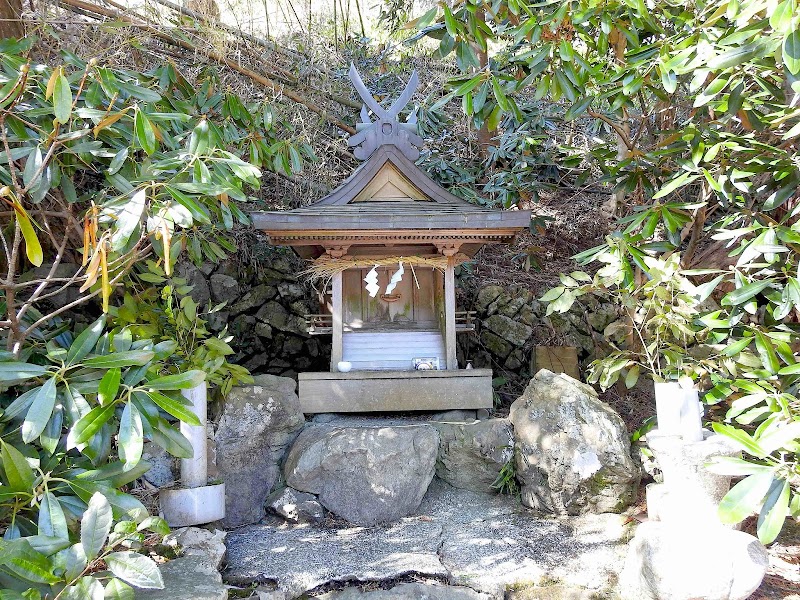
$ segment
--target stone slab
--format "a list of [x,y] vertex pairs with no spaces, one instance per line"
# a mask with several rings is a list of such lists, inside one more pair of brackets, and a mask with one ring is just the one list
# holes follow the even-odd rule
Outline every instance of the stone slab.
[[353,371],[345,373],[321,372],[299,374],[299,394],[301,409],[305,414],[330,413],[415,411],[441,411],[453,409],[474,409],[489,408],[493,407],[492,378],[491,370],[486,369],[417,371]]
[[225,574],[227,580],[237,584],[273,582],[291,598],[329,582],[350,581],[382,581],[413,573],[444,577],[447,573],[437,554],[442,525],[414,517],[410,517],[390,526],[370,528],[355,527],[335,528],[322,528],[306,525],[291,526],[268,524],[247,527],[230,532],[227,539],[228,551],[228,568]]
[[214,566],[207,560],[198,556],[182,556],[159,566],[164,582],[164,588],[160,590],[145,590],[137,589],[135,593],[137,600],[228,600],[228,589],[222,582],[221,576]]

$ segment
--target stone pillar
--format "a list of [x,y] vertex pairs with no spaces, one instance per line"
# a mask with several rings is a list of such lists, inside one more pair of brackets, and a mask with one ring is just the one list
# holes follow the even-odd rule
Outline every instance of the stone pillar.
[[208,481],[206,430],[207,418],[207,391],[205,383],[190,389],[181,391],[183,396],[192,403],[191,411],[200,419],[201,426],[193,426],[183,422],[180,423],[180,431],[190,442],[194,451],[193,458],[181,459],[181,482],[185,487],[194,488],[205,486]]
[[331,361],[330,369],[333,373],[337,371],[337,364],[342,361],[343,351],[343,275],[341,271],[333,275],[332,284],[332,338]]
[[455,294],[455,281],[454,270],[455,262],[454,257],[450,254],[445,273],[445,337],[446,359],[446,368],[449,370],[458,368],[456,350],[456,332],[455,313],[456,309]]

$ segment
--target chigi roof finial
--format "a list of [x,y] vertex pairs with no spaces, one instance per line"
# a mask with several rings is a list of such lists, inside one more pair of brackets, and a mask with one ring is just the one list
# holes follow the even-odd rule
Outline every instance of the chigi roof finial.
[[[361,160],[365,160],[381,145],[393,145],[407,158],[413,161],[419,158],[423,140],[417,133],[416,114],[412,113],[406,122],[399,122],[399,114],[411,98],[419,82],[418,73],[414,71],[402,94],[388,109],[383,108],[367,89],[354,65],[350,65],[349,76],[356,90],[364,103],[361,110],[361,122],[357,124],[357,133],[349,138],[348,145],[354,148],[354,155]],[[372,121],[369,110],[377,120]]]

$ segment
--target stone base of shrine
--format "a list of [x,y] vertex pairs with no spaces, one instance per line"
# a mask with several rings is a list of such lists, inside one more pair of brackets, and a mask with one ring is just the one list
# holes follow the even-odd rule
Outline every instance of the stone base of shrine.
[[352,371],[347,373],[329,372],[311,372],[299,374],[299,397],[302,410],[305,414],[326,413],[421,411],[438,411],[456,409],[470,409],[493,408],[492,373],[491,369],[465,369],[460,370],[408,371]]

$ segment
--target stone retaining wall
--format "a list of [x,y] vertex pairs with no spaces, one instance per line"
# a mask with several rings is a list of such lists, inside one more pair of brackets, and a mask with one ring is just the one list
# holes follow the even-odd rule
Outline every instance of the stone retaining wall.
[[[179,271],[194,287],[193,296],[202,306],[210,299],[215,303],[228,302],[223,310],[212,317],[210,327],[218,331],[226,325],[234,337],[235,359],[256,374],[264,373],[294,377],[298,371],[328,370],[330,360],[330,336],[311,336],[306,333],[303,315],[320,312],[317,292],[299,273],[306,264],[287,249],[269,247],[258,260],[244,265],[234,257],[217,265],[205,265],[199,269],[190,264],[180,265]],[[546,308],[528,288],[488,285],[470,294],[461,290],[459,306],[476,311],[476,333],[459,335],[459,361],[463,366],[466,360],[472,360],[474,366],[492,368],[496,376],[508,379],[512,393],[518,393],[533,375],[531,364],[532,348],[537,345],[574,346],[582,363],[593,359],[597,348],[604,345],[604,329],[617,318],[614,306],[601,304],[594,298],[583,299],[566,314],[545,316]]]

